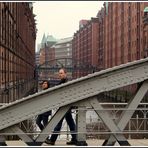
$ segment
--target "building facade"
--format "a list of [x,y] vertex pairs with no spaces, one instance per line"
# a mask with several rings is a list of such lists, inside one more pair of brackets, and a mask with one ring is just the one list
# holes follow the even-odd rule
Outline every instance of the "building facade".
[[6,103],[14,101],[34,92],[35,82],[35,78],[34,74],[35,68],[35,50],[36,30],[36,26],[33,12],[33,8],[32,3],[28,3],[22,2],[18,3],[14,2],[13,3],[9,2],[0,2],[0,103]]
[[[125,63],[140,59],[146,57],[147,53],[143,48],[143,42],[146,42],[147,26],[143,21],[144,13],[144,7],[148,6],[148,2],[105,2],[103,7],[98,13],[96,18],[87,22],[88,21],[79,21],[82,25],[76,33],[74,33],[73,46],[73,60],[83,64],[81,65],[90,65],[97,66],[98,70],[105,69]],[[80,74],[75,74],[76,78],[88,74],[84,72],[77,72]]]
[[39,51],[39,65],[43,64],[48,61],[50,61],[54,59],[55,59],[55,52],[53,48],[50,48],[58,41],[51,35],[47,35],[47,38],[44,33],[41,43],[41,45]]
[[[98,38],[98,32],[99,25],[98,18],[91,18],[88,22],[75,33],[74,34],[72,44],[72,56],[73,62],[77,65],[79,65],[79,67],[83,67],[83,70],[81,69],[74,72],[73,77],[74,78],[75,78],[87,75],[88,73],[92,73],[87,69],[91,68],[92,70],[92,66],[94,67],[98,67],[98,60],[97,62],[98,56],[98,48],[99,42],[98,44],[99,39]],[[87,70],[84,69],[86,68]]]
[[104,3],[104,16],[101,23],[105,24],[100,29],[101,30],[105,30],[104,31],[102,38],[104,38],[104,69],[109,68],[118,65],[136,60],[138,60],[144,57],[143,42],[143,23],[144,9],[148,4],[148,2],[108,2]]
[[56,44],[51,47],[55,49],[55,59],[64,58],[72,58],[72,37],[67,37],[69,38],[65,38],[58,40]]
[[[136,60],[138,60],[147,57],[147,52],[144,48],[144,43],[146,47],[146,36],[146,35],[148,31],[146,25],[145,21],[143,20],[145,7],[148,6],[148,2],[105,2],[104,4],[104,8],[102,9],[98,12],[99,22],[99,47],[98,52],[102,51],[103,58],[101,60],[101,56],[98,56],[98,61],[101,61],[97,64],[100,64],[102,60],[103,62],[103,69],[111,68],[112,67],[126,63]],[[133,85],[125,88],[123,88],[123,90],[133,92],[135,92],[137,88],[137,85]]]
[[[74,38],[70,37],[66,37],[68,38],[59,39],[56,44],[51,47],[55,50],[55,60],[58,60],[59,64],[57,63],[56,63],[59,68],[65,67],[65,65],[68,66],[73,66],[71,65],[72,63],[72,39]],[[67,71],[67,74],[70,80],[72,77],[72,73],[71,71]],[[53,74],[55,75],[54,79],[57,79],[58,78],[58,74],[57,71]]]
[[144,23],[143,28],[143,45],[144,53],[144,57],[148,57],[148,8],[147,6],[144,10],[143,25]]
[[[129,62],[143,58],[147,57],[148,55],[147,47],[148,39],[147,35],[148,31],[147,26],[147,15],[146,8],[148,6],[148,2],[105,2],[103,8],[99,10],[95,19],[91,20],[77,31],[75,34],[74,32],[72,48],[73,46],[73,61],[75,61],[78,63],[75,65],[83,65],[80,67],[86,67],[87,71],[86,73],[85,69],[74,72],[74,78],[80,77],[89,74],[95,71],[89,71],[90,64],[94,67],[97,67],[96,71],[109,68]],[[136,90],[136,85],[131,87],[132,91]]]
[[85,19],[79,21],[79,30],[81,28],[88,23],[89,20],[83,20]]
[[[55,41],[53,37],[51,36],[50,36],[46,38],[45,35],[44,35],[42,39],[41,48],[39,52],[39,59],[40,63],[37,69],[38,75],[39,77],[39,81],[45,80],[45,79],[50,81],[50,85],[52,82],[52,84],[57,82],[59,80],[58,71],[60,68],[69,66],[70,68],[72,65],[72,37],[65,38],[57,40],[54,42],[52,41]],[[68,70],[67,73],[69,78],[71,79],[72,72]]]
[[104,68],[104,63],[105,65],[104,60],[104,35],[106,30],[103,28],[105,28],[104,25],[104,20],[103,22],[104,16],[104,12],[105,14],[104,8],[102,8],[97,15],[99,23],[98,27],[99,25],[98,32],[98,64],[99,70],[105,69]]
[[[47,37],[44,33],[41,43],[39,45],[38,53],[35,53],[39,55],[38,56],[36,59],[36,63],[38,59],[38,65],[36,65],[36,72],[38,76],[38,79],[39,81],[44,80],[46,79],[47,81],[50,77],[51,73],[53,73],[53,72],[49,70],[49,65],[53,65],[51,63],[51,61],[55,59],[55,52],[54,48],[51,47],[58,41],[51,35],[47,35]],[[43,67],[45,68],[42,68]]]

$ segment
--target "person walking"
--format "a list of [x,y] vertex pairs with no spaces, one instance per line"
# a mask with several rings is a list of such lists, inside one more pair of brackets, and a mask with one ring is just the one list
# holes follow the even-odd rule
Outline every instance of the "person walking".
[[[37,116],[36,121],[36,123],[40,129],[41,130],[43,130],[46,125],[47,125],[49,116],[52,114],[52,111],[50,110]],[[49,83],[46,79],[45,81],[43,81],[42,85],[42,89],[45,90],[49,88]]]
[[[71,112],[71,107],[66,114],[64,116],[59,122],[54,129],[54,133],[51,135],[50,139],[46,139],[45,143],[52,145],[54,145],[57,139],[58,135],[59,134],[56,134],[57,131],[58,133],[61,129],[64,118],[65,118],[67,123],[69,127],[71,132],[76,132],[76,126],[73,118]],[[59,84],[66,83],[68,81],[67,74],[66,70],[63,68],[62,67],[59,71],[59,76],[60,80]],[[76,145],[77,141],[76,136],[76,134],[71,134],[72,138],[71,141],[67,142],[68,145]]]

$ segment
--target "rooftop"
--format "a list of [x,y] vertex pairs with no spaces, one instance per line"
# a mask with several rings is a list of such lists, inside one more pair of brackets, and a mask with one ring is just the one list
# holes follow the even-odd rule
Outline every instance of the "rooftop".
[[47,35],[46,41],[49,42],[57,42],[57,40],[51,35]]

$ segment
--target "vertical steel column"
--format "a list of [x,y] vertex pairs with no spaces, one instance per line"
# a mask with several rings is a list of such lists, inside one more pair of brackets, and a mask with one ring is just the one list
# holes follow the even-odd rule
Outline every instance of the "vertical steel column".
[[1,135],[0,136],[0,146],[7,146],[5,142],[5,137]]
[[86,139],[86,106],[78,106],[78,109],[76,119],[77,125],[76,123],[77,127],[77,134],[78,132],[77,137],[78,142],[77,145],[79,146],[83,146],[81,145],[86,146],[87,146]]

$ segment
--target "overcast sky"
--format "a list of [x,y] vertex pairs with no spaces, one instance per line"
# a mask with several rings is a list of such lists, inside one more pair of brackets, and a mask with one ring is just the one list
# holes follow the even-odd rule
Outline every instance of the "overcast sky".
[[103,6],[104,1],[39,1],[40,2],[36,1],[33,5],[34,14],[36,15],[35,20],[36,18],[38,32],[37,33],[37,38],[36,42],[39,43],[41,42],[44,32],[47,36],[47,34],[52,35],[57,39],[65,38],[68,37],[72,37],[75,31],[76,32],[79,28],[79,21],[82,19],[91,19],[91,17],[96,17],[96,16],[98,12]]

